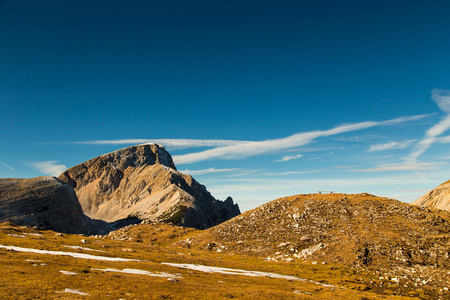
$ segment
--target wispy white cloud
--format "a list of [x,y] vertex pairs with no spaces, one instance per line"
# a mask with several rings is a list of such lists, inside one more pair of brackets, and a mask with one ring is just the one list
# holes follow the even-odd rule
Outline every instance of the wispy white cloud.
[[412,153],[403,160],[406,162],[416,162],[419,156],[423,154],[427,150],[436,142],[440,141],[439,140],[438,136],[450,129],[450,91],[441,89],[433,89],[432,92],[432,99],[435,101],[439,108],[447,114],[442,120],[427,130],[424,137],[417,143]]
[[302,154],[296,154],[298,155],[286,156],[283,157],[279,160],[275,160],[275,162],[285,162],[291,160],[297,159],[303,156]]
[[440,143],[450,143],[450,136],[445,136],[447,137],[441,137],[439,140]]
[[7,168],[14,171],[16,170],[11,167],[0,161],[0,163],[6,167]]
[[428,115],[418,115],[414,116],[408,116],[379,122],[371,121],[352,124],[344,124],[328,130],[320,130],[295,134],[284,138],[262,141],[257,141],[247,142],[206,150],[201,152],[172,156],[176,164],[186,164],[215,159],[241,159],[253,156],[284,151],[291,148],[300,147],[311,143],[317,138],[330,136],[353,131],[365,129],[377,126],[387,126],[421,119]]
[[191,175],[199,175],[217,173],[223,173],[230,172],[238,170],[239,169],[234,168],[228,169],[224,169],[208,168],[210,169],[196,170],[189,170],[187,169],[179,172],[185,173]]
[[432,93],[432,101],[433,99],[441,110],[448,114],[450,114],[450,90],[440,89],[433,89],[431,93]]
[[373,145],[366,151],[370,152],[381,151],[385,150],[398,149],[403,149],[409,146],[414,142],[417,140],[407,140],[409,141],[397,142],[393,141],[386,143]]
[[251,170],[249,169],[245,169],[243,170],[239,170],[239,173],[230,175],[229,177],[239,177],[246,176],[250,174],[252,174],[264,172],[264,170],[262,169],[255,169]]
[[450,128],[450,115],[448,115],[438,123],[427,130],[423,139],[420,140],[416,145],[413,152],[403,160],[407,162],[413,162],[417,161],[418,157],[431,147],[434,143],[438,141],[438,136],[446,131]]
[[384,164],[373,168],[361,169],[352,169],[348,171],[353,172],[377,172],[398,171],[417,171],[432,170],[440,168],[445,163],[441,162],[414,162],[408,163],[404,162],[406,163]]
[[68,168],[63,164],[58,164],[58,161],[43,161],[41,162],[37,162],[31,163],[31,165],[42,173],[48,175],[54,176],[58,176],[66,170]]
[[165,147],[165,148],[173,150],[178,149],[184,149],[200,147],[221,147],[246,143],[249,141],[230,140],[216,139],[149,139],[118,139],[116,140],[101,140],[85,141],[69,142],[72,144],[100,145],[125,145],[148,144],[159,144]]
[[337,137],[333,140],[339,141],[348,142],[362,142],[365,140],[362,137],[358,136],[344,136],[342,137]]
[[290,175],[305,174],[318,173],[324,171],[322,170],[312,170],[310,171],[294,171],[284,172],[266,173],[265,173],[261,175],[268,176],[283,176]]

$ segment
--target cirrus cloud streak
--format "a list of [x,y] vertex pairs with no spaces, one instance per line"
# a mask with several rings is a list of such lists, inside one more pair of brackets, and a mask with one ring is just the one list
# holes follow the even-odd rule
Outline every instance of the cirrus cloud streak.
[[445,163],[442,162],[415,162],[411,163],[404,163],[384,164],[373,168],[363,169],[356,169],[348,170],[351,172],[376,172],[399,171],[419,171],[432,170],[436,169],[440,167]]
[[418,115],[414,116],[407,116],[379,122],[373,121],[362,122],[353,124],[346,124],[338,126],[328,130],[320,130],[295,134],[284,138],[261,141],[244,142],[238,144],[215,148],[199,152],[173,156],[173,158],[176,164],[185,164],[194,163],[207,160],[220,159],[242,159],[247,157],[272,153],[303,146],[311,143],[318,138],[336,135],[343,133],[348,132],[366,129],[377,126],[387,126],[421,119],[429,115]]
[[85,141],[69,142],[72,144],[99,145],[125,145],[148,144],[161,144],[166,148],[171,150],[182,149],[194,148],[199,147],[221,147],[226,146],[243,144],[249,141],[230,140],[216,139],[119,139],[117,140],[101,140]]
[[367,151],[370,152],[381,151],[395,149],[403,149],[409,146],[414,142],[417,140],[409,140],[407,141],[401,142],[397,142],[393,141],[381,144],[372,145]]
[[208,168],[210,169],[196,170],[188,170],[188,169],[180,171],[182,173],[188,174],[191,175],[199,175],[217,173],[221,173],[230,172],[238,170],[239,169],[234,168],[228,169],[224,169]]

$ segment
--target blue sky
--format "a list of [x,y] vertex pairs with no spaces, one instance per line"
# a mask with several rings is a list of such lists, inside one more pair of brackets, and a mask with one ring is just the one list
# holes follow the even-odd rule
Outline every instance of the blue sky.
[[282,196],[326,190],[348,193],[366,192],[410,202],[449,178],[450,110],[450,2],[443,1],[115,1],[0,0],[0,177],[29,177],[58,174],[62,170],[102,154],[134,144],[154,142],[164,145],[173,156],[178,169],[192,175],[221,200],[230,194],[245,210]]

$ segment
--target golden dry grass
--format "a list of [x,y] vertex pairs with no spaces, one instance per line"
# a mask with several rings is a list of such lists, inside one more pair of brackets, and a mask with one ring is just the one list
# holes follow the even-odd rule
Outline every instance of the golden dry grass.
[[[2,270],[0,277],[0,299],[227,299],[231,298],[250,299],[397,299],[401,297],[387,295],[389,291],[385,293],[365,291],[364,280],[370,280],[370,274],[365,278],[360,278],[365,274],[359,274],[346,267],[337,265],[314,265],[309,262],[299,263],[282,263],[268,262],[256,257],[220,253],[193,248],[189,249],[173,245],[178,241],[198,235],[198,231],[165,224],[156,224],[132,226],[120,230],[104,238],[69,235],[57,236],[53,231],[42,231],[3,223],[0,227],[0,244],[47,250],[86,253],[90,254],[144,260],[137,262],[112,262],[82,259],[70,257],[18,252],[0,248],[0,266]],[[161,264],[161,262],[198,264],[290,275],[331,284],[338,288],[325,287],[315,283],[264,277],[253,277],[194,271]],[[130,268],[155,272],[165,272],[182,276],[175,282],[163,277],[107,272],[95,270],[109,268],[120,269]],[[86,296],[70,293],[58,293],[68,288],[90,294]],[[70,249],[62,245],[86,247],[106,252]],[[62,270],[77,273],[77,275],[63,275]],[[19,237],[12,235],[23,235],[27,233],[42,234]],[[88,243],[82,244],[80,239],[86,239]],[[123,251],[131,248],[133,252]]]

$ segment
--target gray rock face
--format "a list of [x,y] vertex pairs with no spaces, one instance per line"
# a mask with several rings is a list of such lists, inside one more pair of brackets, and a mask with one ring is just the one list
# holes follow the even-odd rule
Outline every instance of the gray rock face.
[[81,233],[86,234],[102,232],[105,228],[103,222],[96,222],[90,219],[83,213],[74,190],[66,183],[54,177],[37,177],[35,178],[26,179],[4,178],[0,179],[0,222],[12,222],[19,225],[30,226],[37,226],[44,229],[48,229],[66,233]]
[[177,171],[170,155],[161,145],[147,144],[125,148],[97,157],[69,169],[59,176],[60,179],[70,184],[75,190],[84,213],[91,218],[112,222],[132,216],[141,219],[145,219],[171,222],[178,225],[202,229],[211,227],[240,214],[238,205],[230,198],[223,202],[216,199],[200,184],[190,176]]

